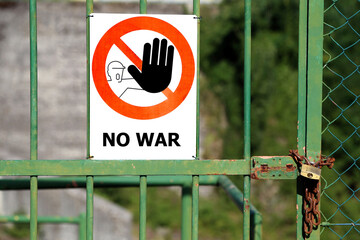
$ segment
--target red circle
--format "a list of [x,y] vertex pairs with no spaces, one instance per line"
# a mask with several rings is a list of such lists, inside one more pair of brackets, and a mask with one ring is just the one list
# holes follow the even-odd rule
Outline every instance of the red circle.
[[[95,50],[93,57],[92,68],[93,80],[96,88],[103,101],[111,108],[118,113],[124,116],[135,119],[154,119],[165,115],[171,112],[179,106],[184,101],[192,86],[195,74],[195,63],[191,48],[183,35],[172,25],[162,20],[156,18],[144,16],[141,16],[127,19],[118,23],[109,29],[100,40]],[[132,105],[120,99],[112,90],[108,83],[105,69],[107,56],[111,48],[118,39],[126,34],[138,30],[150,30],[161,34],[169,39],[175,46],[179,53],[182,65],[182,71],[179,84],[175,91],[167,95],[167,100],[153,106],[143,107]]]

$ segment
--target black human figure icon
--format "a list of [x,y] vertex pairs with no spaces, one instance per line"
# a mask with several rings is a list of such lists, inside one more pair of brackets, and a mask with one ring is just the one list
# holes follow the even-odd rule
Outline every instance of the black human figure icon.
[[[152,54],[151,51],[151,43],[145,43],[143,51],[142,72],[134,65],[128,66],[128,71],[140,86],[144,90],[151,93],[157,93],[161,92],[167,88],[171,82],[173,62],[174,50],[174,46],[167,46],[168,44],[166,39],[161,39],[160,53],[159,57],[159,39],[155,38],[153,42]],[[150,60],[150,54],[151,56],[151,63]]]

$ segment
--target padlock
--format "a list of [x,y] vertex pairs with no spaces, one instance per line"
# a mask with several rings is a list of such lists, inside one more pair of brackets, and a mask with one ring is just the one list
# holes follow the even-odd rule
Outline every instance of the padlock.
[[311,179],[315,180],[319,180],[321,175],[321,169],[314,166],[303,164],[301,170],[301,176]]

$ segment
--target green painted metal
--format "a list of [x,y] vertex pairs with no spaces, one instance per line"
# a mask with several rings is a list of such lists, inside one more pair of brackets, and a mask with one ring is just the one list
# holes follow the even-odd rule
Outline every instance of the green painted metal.
[[192,179],[192,222],[192,240],[197,240],[198,238],[198,229],[199,207],[199,177],[198,175],[194,175]]
[[324,1],[309,1],[308,39],[308,79],[307,84],[308,88],[307,93],[307,104],[308,112],[307,116],[306,149],[307,155],[310,161],[316,161],[320,159],[321,151],[321,131],[322,109],[322,96],[323,62],[323,25]]
[[[302,0],[300,4],[299,33],[299,65],[298,88],[298,150],[301,155],[305,155],[313,162],[317,161],[320,157],[321,151],[321,127],[322,85],[323,51],[323,19],[324,1],[308,1]],[[297,181],[297,240],[305,239],[303,232],[303,205],[304,183],[300,176]],[[308,239],[320,239],[320,229],[316,228],[312,233]]]
[[38,220],[38,180],[36,176],[31,176],[30,179],[30,239],[33,240],[37,240]]
[[298,175],[297,165],[291,157],[287,156],[257,156],[251,158],[252,165],[251,174],[252,179],[296,179]]
[[[86,176],[81,176],[79,177],[66,177],[44,178],[38,178],[38,188],[42,189],[85,188],[86,186]],[[94,176],[94,187],[98,188],[119,187],[138,187],[140,183],[138,176]],[[168,186],[174,186],[191,187],[192,180],[192,176],[147,176],[147,184],[149,187]],[[30,188],[30,183],[29,179],[22,178],[18,179],[11,178],[11,179],[2,178],[0,181],[0,190],[24,190]],[[217,185],[219,176],[200,176],[200,185]]]
[[[80,222],[80,217],[72,217],[54,216],[38,216],[38,223],[62,223],[75,224],[79,224]],[[10,216],[0,216],[0,222],[3,223],[11,222],[18,223],[29,223],[30,221],[30,216],[22,215],[14,215]]]
[[[321,139],[322,103],[322,96],[323,52],[323,23],[324,1],[309,1],[308,12],[309,10],[308,19],[308,53],[307,92],[307,106],[306,147],[306,155],[310,161],[316,162],[321,156]],[[316,240],[320,239],[320,227],[314,228],[308,240]]]
[[250,180],[250,176],[246,175],[244,177],[244,188],[243,203],[244,201],[243,216],[244,220],[243,221],[243,239],[247,239],[250,240],[251,219],[250,208],[250,186],[251,182]]
[[94,177],[92,176],[87,176],[86,179],[86,240],[92,240],[93,238],[93,221],[94,197]]
[[305,155],[305,147],[306,119],[306,91],[307,85],[306,87],[307,69],[307,9],[308,3],[307,5],[307,0],[300,0],[299,11],[299,30],[298,65],[298,124],[297,122],[298,128],[298,137],[297,141],[298,145],[298,150],[301,155]]
[[251,216],[251,226],[250,224],[251,232],[251,239],[257,240],[261,240],[263,235],[262,230],[262,224],[263,220],[262,219],[262,215],[259,213],[258,213]]
[[[246,161],[250,160],[251,156],[251,0],[245,0],[245,16],[244,47],[244,157]],[[244,177],[244,202],[245,206],[243,210],[244,215],[243,226],[243,240],[250,240],[250,231],[249,233],[250,225],[250,213],[249,209],[250,205],[250,191],[251,181],[250,176],[246,175]]]
[[[198,17],[197,22],[198,25],[197,30],[197,58],[196,77],[197,83],[196,81],[197,87],[197,101],[196,128],[196,159],[198,160],[200,156],[199,152],[200,146],[200,106],[199,102],[200,94],[200,54],[200,0],[193,0],[193,14]],[[198,227],[199,217],[199,175],[192,175],[192,202],[191,211],[192,215],[191,220],[192,218],[191,225],[191,240],[198,240],[198,233],[199,225]]]
[[147,208],[146,210],[147,196],[147,177],[145,176],[140,176],[140,197],[139,206],[140,210],[139,229],[139,240],[146,240],[146,214]]
[[86,17],[87,15],[86,22],[86,56],[87,60],[86,65],[86,70],[87,96],[87,154],[87,158],[90,158],[90,21],[89,17],[92,12],[93,14],[93,0],[86,0]]
[[[87,63],[86,68],[87,74],[86,78],[87,86],[87,158],[91,160],[90,151],[90,20],[89,18],[91,13],[93,13],[93,0],[86,0],[86,14],[87,18],[86,19],[86,51]],[[86,225],[85,223],[86,231],[86,240],[93,240],[93,204],[94,206],[93,199],[94,177],[88,174],[89,176],[86,177]],[[81,226],[80,234],[84,235],[83,230],[85,226]]]
[[250,174],[250,161],[240,160],[186,160],[182,161],[178,160],[154,160],[150,161],[146,160],[63,160],[39,160],[30,162],[26,160],[0,160],[0,176],[27,176],[31,175],[46,176],[81,176],[92,175],[90,176],[111,175],[186,175],[239,175]]
[[30,160],[38,160],[38,80],[37,57],[37,4],[36,0],[30,0],[29,8],[30,24]]
[[[37,50],[37,4],[36,0],[30,0],[29,2],[30,44],[30,160],[38,160],[38,85]],[[37,176],[31,176],[30,179],[30,231],[30,240],[37,240],[37,207],[38,203],[37,198],[38,194],[37,183]]]
[[[191,183],[192,181],[190,177],[190,184],[188,183],[183,185],[182,188],[181,202],[182,206],[181,215],[181,240],[187,240],[191,239],[192,219],[192,192]],[[202,178],[206,176],[201,176],[200,179],[200,184],[202,179]]]
[[146,14],[147,12],[147,0],[140,0],[140,13],[142,14]]
[[[139,222],[139,240],[146,240],[146,216],[147,208],[146,210],[147,196],[147,176],[140,176],[140,194],[139,199],[140,197],[139,206],[140,211]],[[147,0],[140,0],[140,13],[142,14],[146,14],[147,12]]]
[[[306,137],[306,107],[307,69],[307,33],[308,15],[307,11],[308,7],[308,0],[300,0],[299,7],[299,47],[298,54],[299,52],[298,61],[298,124],[297,122],[298,128],[297,135],[298,149],[300,155],[305,155]],[[303,239],[302,228],[303,230],[303,216],[302,212],[303,204],[303,186],[300,177],[297,180],[297,202],[296,206],[297,216],[297,240]]]
[[79,216],[79,240],[86,240],[86,213],[81,213]]
[[197,16],[198,17],[197,22],[197,59],[196,74],[197,94],[197,98],[196,105],[197,103],[196,112],[197,110],[196,119],[196,159],[199,159],[200,155],[199,153],[200,145],[200,100],[199,102],[200,96],[200,0],[193,0],[193,14]]

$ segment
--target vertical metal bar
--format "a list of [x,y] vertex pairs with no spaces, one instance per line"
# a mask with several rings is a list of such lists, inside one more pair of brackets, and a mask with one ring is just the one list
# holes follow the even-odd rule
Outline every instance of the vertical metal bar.
[[38,207],[38,180],[36,176],[31,176],[30,179],[30,189],[31,187],[30,196],[30,239],[33,240],[37,240],[37,235]]
[[37,57],[37,5],[36,0],[30,0],[30,109],[30,123],[31,127],[30,132],[30,160],[37,160],[38,156],[38,107],[38,80]]
[[307,8],[308,4],[307,3],[308,0],[300,0],[299,13],[299,48],[298,50],[299,54],[298,59],[298,96],[298,133],[297,131],[298,137],[298,150],[301,155],[305,155],[305,151],[304,151],[306,143],[306,97],[306,93],[307,63]]
[[92,240],[93,238],[93,214],[94,204],[93,197],[94,189],[94,180],[93,176],[87,176],[86,181],[86,240]]
[[191,185],[183,185],[182,188],[182,213],[181,236],[181,240],[187,240],[191,239],[191,226],[192,226],[191,222],[192,216],[192,192]]
[[321,129],[322,107],[322,91],[323,57],[323,23],[324,1],[317,1],[311,0],[309,3],[308,47],[308,86],[307,105],[308,109],[307,120],[307,137],[306,142],[307,146],[306,149],[308,157],[311,161],[316,161],[320,158],[321,152]]
[[79,240],[86,240],[86,215],[87,214],[81,213],[79,217],[80,221],[79,219],[79,226],[78,224],[79,230]]
[[[196,159],[199,159],[199,136],[200,132],[199,128],[200,118],[199,99],[200,93],[199,95],[200,87],[200,49],[200,0],[193,0],[193,14],[198,17],[197,22],[198,25],[197,30],[197,70],[196,74],[197,84],[197,115],[196,122],[197,120],[196,139]],[[192,230],[191,232],[192,240],[198,240],[198,230],[199,208],[199,177],[200,176],[196,175],[192,177],[192,209],[191,207],[192,213]]]
[[250,216],[251,218],[250,211],[250,176],[244,176],[244,203],[243,216],[244,220],[243,225],[243,239],[245,240],[245,239],[249,240],[250,238]]
[[261,214],[257,213],[255,214],[253,214],[254,222],[254,234],[253,239],[256,240],[262,240],[262,218]]
[[147,191],[147,177],[145,176],[140,176],[140,216],[139,223],[140,221],[139,228],[139,240],[146,240],[146,213]]
[[[320,159],[321,155],[321,139],[322,105],[323,61],[323,25],[324,1],[319,1],[309,0],[308,35],[308,55],[307,94],[307,115],[306,147],[306,154],[309,159],[314,162]],[[320,226],[316,228],[314,228],[308,240],[316,240],[320,239]]]
[[[93,0],[86,0],[86,47],[87,65],[86,70],[87,68],[87,157],[91,159],[90,152],[90,63],[90,19],[90,15],[93,11]],[[93,176],[87,176],[86,179],[86,240],[93,240],[93,212],[94,204],[93,200],[94,184],[94,180]]]
[[86,53],[87,61],[86,66],[87,76],[87,157],[90,158],[90,63],[90,17],[89,17],[92,12],[93,14],[93,0],[86,0]]
[[[30,160],[38,160],[38,92],[38,83],[37,50],[37,4],[36,0],[30,0],[29,6],[30,38]],[[38,180],[36,176],[31,176],[30,179],[30,240],[37,240],[37,230],[38,190]]]
[[193,14],[197,16],[198,17],[197,24],[198,24],[197,29],[197,57],[196,76],[197,82],[196,80],[197,86],[197,104],[196,127],[197,125],[196,132],[196,158],[199,159],[199,153],[200,145],[199,147],[200,139],[200,100],[199,102],[200,94],[200,0],[193,0]]
[[[321,134],[322,94],[323,34],[323,19],[324,1],[319,1],[301,0],[300,5],[299,34],[299,71],[298,104],[298,150],[301,155],[306,155],[311,161],[315,161],[319,159],[321,152]],[[303,210],[304,184],[300,176],[297,181],[297,240],[305,239],[303,231]],[[318,228],[313,231],[308,239],[320,239],[320,229]]]
[[147,12],[147,0],[140,0],[140,13],[142,14],[146,14]]
[[196,175],[191,179],[193,179],[192,184],[192,238],[190,239],[194,240],[197,240],[198,238],[198,223],[199,205],[199,177],[200,176]]
[[[306,137],[306,115],[307,75],[307,42],[308,8],[308,0],[300,0],[299,7],[299,44],[298,75],[298,127],[297,136],[298,146],[298,150],[301,155],[305,155]],[[297,240],[303,239],[303,215],[302,211],[303,207],[303,195],[304,191],[302,179],[298,176],[297,183],[297,203],[296,207],[297,215]]]
[[[250,162],[251,154],[251,0],[245,0],[245,27],[244,62],[244,158]],[[244,176],[244,210],[243,208],[244,216],[243,214],[244,219],[243,223],[244,227],[243,232],[243,240],[250,240],[250,184],[251,186],[250,176]]]

